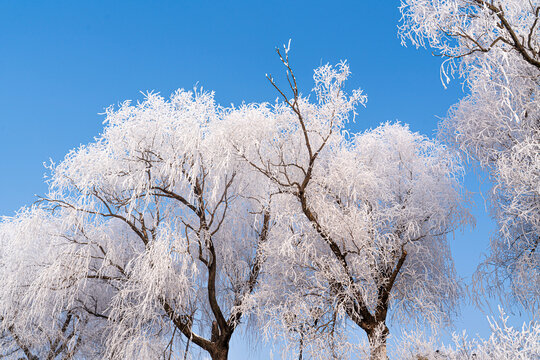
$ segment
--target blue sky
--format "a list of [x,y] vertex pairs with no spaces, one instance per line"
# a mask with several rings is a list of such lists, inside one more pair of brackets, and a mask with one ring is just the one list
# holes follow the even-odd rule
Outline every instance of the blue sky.
[[[410,124],[411,129],[430,136],[434,134],[438,120],[463,94],[460,80],[455,80],[445,91],[440,80],[439,71],[441,60],[427,50],[402,47],[397,34],[399,19],[399,1],[315,1],[84,1],[45,1],[1,0],[0,6],[0,152],[3,156],[0,180],[0,214],[7,215],[35,200],[34,194],[45,194],[43,163],[50,158],[57,162],[72,148],[91,141],[101,131],[104,108],[127,99],[142,99],[141,91],[153,90],[167,96],[177,88],[190,89],[197,85],[216,92],[216,100],[223,105],[260,101],[274,101],[278,96],[265,78],[265,73],[281,76],[283,71],[273,49],[292,38],[291,62],[305,94],[312,88],[312,70],[322,64],[348,60],[353,74],[348,84],[349,89],[361,87],[368,95],[367,109],[360,109],[355,123],[350,126],[350,131],[361,131],[389,120]],[[485,211],[482,197],[475,194],[477,227],[467,230],[451,241],[458,273],[465,278],[469,277],[489,243],[489,236],[494,227]],[[471,333],[489,334],[483,312],[467,305],[454,330],[467,329]],[[467,176],[466,184],[470,191],[477,192],[481,186],[472,174]],[[235,341],[231,350],[239,359],[246,346],[244,341]]]

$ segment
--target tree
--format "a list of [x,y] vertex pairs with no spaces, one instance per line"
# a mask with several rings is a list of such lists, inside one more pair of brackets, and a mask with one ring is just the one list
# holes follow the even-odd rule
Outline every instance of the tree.
[[[264,314],[271,324],[282,328],[300,343],[299,357],[310,347],[313,358],[339,357],[351,345],[344,340],[343,320],[349,320],[366,332],[371,348],[371,359],[386,359],[387,320],[391,312],[401,320],[415,315],[429,324],[450,321],[460,294],[460,288],[446,241],[446,235],[470,220],[458,180],[462,172],[459,160],[439,144],[410,131],[400,124],[387,124],[362,134],[348,135],[345,125],[356,104],[365,102],[366,98],[360,91],[354,91],[349,98],[342,89],[350,71],[345,62],[333,67],[326,64],[315,71],[315,103],[299,93],[295,76],[290,66],[287,49],[278,52],[287,70],[287,78],[292,95],[288,96],[269,78],[284,100],[270,111],[246,105],[234,114],[237,125],[230,128],[244,133],[233,146],[250,165],[270,180],[275,187],[272,205],[275,222],[265,247],[267,255],[265,277],[256,296]],[[268,334],[276,333],[270,324]]]
[[453,344],[449,346],[441,345],[435,338],[428,339],[420,333],[413,332],[405,335],[396,343],[394,356],[399,359],[408,360],[497,360],[516,359],[523,360],[536,359],[540,358],[540,323],[532,321],[524,324],[521,329],[516,329],[508,324],[508,318],[500,308],[500,319],[488,319],[492,333],[488,339],[477,338],[469,339],[466,333],[458,334],[453,334]]
[[[34,297],[44,299],[49,295],[47,306],[69,315],[69,306],[76,305],[89,318],[106,320],[107,328],[102,337],[105,347],[99,356],[117,359],[186,357],[192,344],[207,352],[213,359],[226,359],[230,340],[244,314],[252,305],[246,303],[247,296],[256,288],[263,258],[259,249],[266,239],[270,226],[267,191],[257,172],[237,160],[230,152],[223,134],[221,118],[226,109],[220,109],[214,103],[212,94],[179,90],[168,101],[155,94],[149,94],[143,102],[133,106],[127,101],[117,110],[108,108],[104,133],[92,143],[70,152],[60,164],[51,167],[50,193],[40,201],[39,208],[57,218],[63,224],[54,235],[61,244],[54,246],[56,258],[51,265],[36,258],[39,270],[34,281]],[[32,301],[24,311],[34,318],[41,310],[41,302]],[[35,229],[26,229],[26,244],[41,233]],[[8,253],[16,262],[20,256]]]
[[487,172],[493,185],[491,193],[491,210],[499,228],[491,243],[491,252],[478,268],[476,284],[493,294],[509,288],[512,299],[534,311],[538,309],[540,297],[540,256],[537,250],[540,239],[540,162],[538,158],[540,147],[540,109],[538,100],[540,80],[540,45],[538,32],[540,8],[538,1],[513,0],[501,1],[467,0],[402,0],[401,12],[403,16],[400,31],[404,43],[409,41],[416,46],[429,46],[446,59],[442,67],[442,74],[447,82],[454,72],[463,78],[469,94],[450,109],[448,116],[441,126],[441,136]]

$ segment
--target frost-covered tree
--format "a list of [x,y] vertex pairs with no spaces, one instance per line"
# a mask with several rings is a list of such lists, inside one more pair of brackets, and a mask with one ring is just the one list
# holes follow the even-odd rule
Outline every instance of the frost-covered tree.
[[477,272],[478,285],[493,294],[503,289],[509,290],[515,300],[535,311],[540,303],[540,256],[537,250],[540,239],[540,114],[540,40],[538,32],[540,9],[539,0],[402,0],[401,10],[403,17],[400,31],[404,43],[409,42],[416,46],[429,46],[446,59],[442,66],[442,73],[445,80],[456,73],[464,79],[469,94],[450,109],[449,114],[441,127],[443,137],[488,172],[492,183],[491,209],[498,226],[498,233],[492,238],[491,251]]
[[459,160],[441,145],[409,130],[405,125],[388,124],[364,133],[351,135],[344,129],[357,103],[365,103],[366,97],[358,90],[349,97],[342,90],[350,70],[345,62],[335,67],[325,65],[315,71],[314,102],[300,94],[285,50],[282,60],[286,67],[292,94],[288,96],[268,77],[284,99],[271,110],[247,105],[229,116],[239,125],[230,128],[244,133],[234,145],[238,152],[251,166],[269,179],[274,185],[272,205],[275,222],[265,247],[267,255],[265,278],[257,295],[263,316],[270,320],[267,326],[268,334],[275,334],[273,328],[286,328],[285,337],[300,342],[299,357],[308,351],[313,358],[326,359],[343,356],[355,345],[346,340],[345,323],[350,321],[366,333],[370,343],[372,359],[386,359],[387,322],[391,314],[399,321],[414,317],[432,325],[450,321],[460,294],[460,287],[445,236],[470,219],[459,183],[462,170]]
[[[55,255],[54,260],[28,258],[29,266],[36,266],[35,272],[25,274],[33,284],[29,295],[36,298],[23,306],[26,317],[37,318],[44,304],[54,310],[62,321],[70,316],[72,307],[82,311],[86,318],[106,320],[107,326],[100,336],[105,350],[94,356],[118,359],[184,358],[196,348],[204,350],[214,359],[226,359],[230,340],[244,314],[253,304],[245,302],[256,287],[263,258],[259,249],[266,239],[270,225],[268,190],[260,174],[232,154],[223,130],[222,118],[226,110],[217,107],[210,93],[178,91],[168,101],[155,94],[149,94],[144,101],[135,105],[126,102],[118,109],[108,108],[104,132],[92,143],[70,152],[60,164],[51,167],[50,192],[39,204],[40,212],[48,211],[61,225],[42,242],[55,241],[59,244],[48,246]],[[15,236],[11,249],[32,245],[32,239],[46,235],[35,227],[24,229],[25,240]],[[29,332],[33,322],[21,322],[20,333]],[[15,263],[23,254],[7,253]],[[56,318],[50,317],[48,327],[56,327]],[[14,296],[12,287],[5,287],[8,296]]]
[[500,319],[488,319],[492,333],[488,339],[477,338],[469,339],[466,332],[459,334],[453,334],[453,344],[449,345],[440,344],[436,339],[425,337],[422,333],[412,332],[405,334],[402,338],[395,342],[393,355],[396,359],[409,360],[505,360],[509,359],[524,360],[540,359],[540,323],[533,321],[522,325],[521,329],[516,329],[508,324],[508,318],[501,309]]

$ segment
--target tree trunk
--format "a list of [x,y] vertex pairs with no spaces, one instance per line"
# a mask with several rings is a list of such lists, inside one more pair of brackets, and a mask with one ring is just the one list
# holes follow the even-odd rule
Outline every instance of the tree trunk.
[[228,358],[228,347],[226,348],[223,347],[223,348],[218,349],[212,353],[211,354],[211,359],[214,360],[227,360]]
[[387,360],[387,339],[389,332],[389,330],[384,323],[380,323],[376,328],[368,333],[368,338],[370,346],[370,360]]

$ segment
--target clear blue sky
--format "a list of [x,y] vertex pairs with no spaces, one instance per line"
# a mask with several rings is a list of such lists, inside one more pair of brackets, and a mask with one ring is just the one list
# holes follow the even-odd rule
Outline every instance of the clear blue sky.
[[[50,158],[57,162],[72,148],[91,141],[102,130],[103,108],[127,99],[142,99],[141,91],[153,90],[167,96],[177,88],[191,88],[196,85],[215,91],[217,101],[222,104],[273,100],[278,96],[265,78],[266,73],[281,75],[283,71],[273,49],[292,38],[292,64],[306,93],[312,86],[312,69],[322,64],[347,59],[353,73],[348,87],[365,89],[369,98],[366,109],[360,109],[356,124],[351,124],[351,131],[360,131],[388,120],[408,123],[413,130],[433,136],[438,120],[463,95],[460,82],[455,80],[446,91],[440,82],[439,71],[441,59],[431,56],[430,51],[401,47],[397,34],[399,1],[315,1],[58,1],[1,0],[0,5],[0,151],[3,159],[0,179],[0,214],[9,215],[22,206],[35,200],[34,194],[45,194],[43,163]],[[477,227],[455,236],[452,246],[459,274],[466,279],[473,272],[482,252],[486,251],[493,225],[486,214],[482,198],[475,195]],[[468,306],[456,324],[456,330],[467,328],[470,333],[489,334],[485,314]],[[231,358],[245,358],[243,341],[234,341]],[[478,192],[479,186],[473,175],[467,177],[468,190]]]

